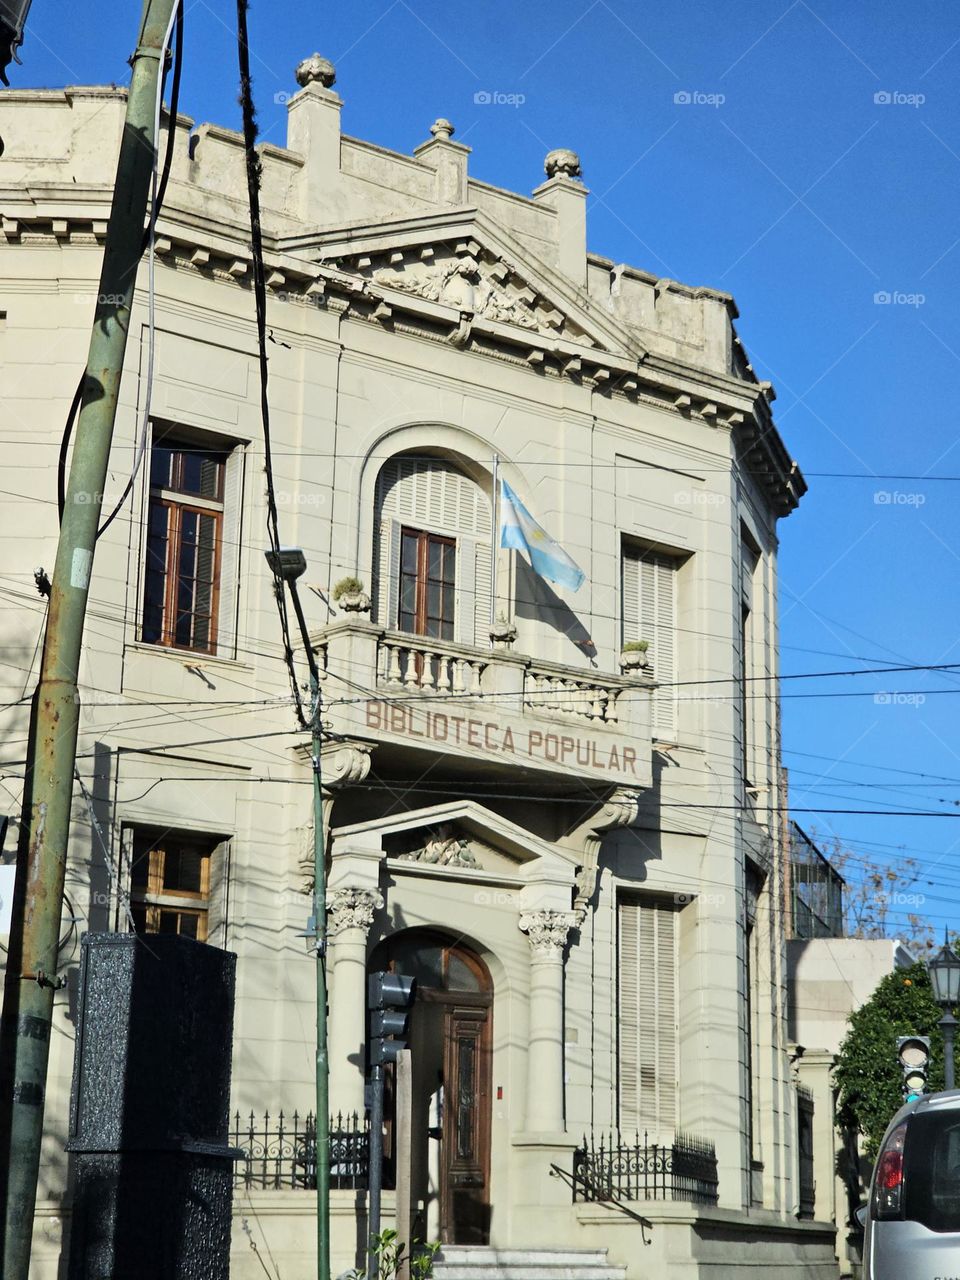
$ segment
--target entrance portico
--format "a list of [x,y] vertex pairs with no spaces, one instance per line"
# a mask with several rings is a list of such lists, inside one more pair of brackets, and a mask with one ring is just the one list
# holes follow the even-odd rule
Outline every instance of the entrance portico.
[[564,1145],[564,951],[579,920],[572,907],[579,864],[573,851],[552,845],[473,801],[465,799],[336,829],[331,833],[330,916],[331,1015],[330,1024],[331,1104],[334,1112],[362,1111],[365,1044],[365,972],[391,966],[420,978],[420,1004],[410,1033],[415,1063],[415,1151],[420,1153],[422,1187],[413,1200],[423,1202],[424,1227],[452,1243],[482,1243],[502,1237],[511,1199],[510,1181],[524,1165],[510,1157],[514,1146]]

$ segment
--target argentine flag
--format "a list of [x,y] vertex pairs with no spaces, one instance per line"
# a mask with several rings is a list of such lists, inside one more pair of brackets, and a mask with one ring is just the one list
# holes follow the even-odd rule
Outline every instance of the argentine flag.
[[500,546],[525,551],[534,570],[542,578],[577,591],[584,580],[584,573],[563,549],[533,518],[508,484],[501,480],[500,529]]

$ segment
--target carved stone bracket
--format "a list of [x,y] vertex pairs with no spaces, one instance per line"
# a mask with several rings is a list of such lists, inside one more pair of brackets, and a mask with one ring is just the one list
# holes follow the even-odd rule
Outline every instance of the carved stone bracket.
[[594,892],[596,885],[600,848],[604,834],[611,830],[631,826],[636,820],[639,810],[641,794],[639,789],[619,786],[595,813],[590,815],[563,843],[579,844],[583,848],[584,860],[577,874],[574,907],[579,923],[584,919],[588,903]]
[[324,790],[334,790],[361,782],[368,776],[371,765],[371,755],[374,744],[358,742],[339,742],[325,745],[321,751],[321,784]]
[[348,929],[359,928],[367,932],[371,927],[375,911],[383,907],[384,899],[379,890],[353,887],[343,887],[333,892],[327,902],[328,920],[327,932],[330,937]]
[[[336,793],[339,789],[362,782],[369,773],[371,765],[371,754],[376,744],[349,741],[329,743],[321,748],[320,771],[324,848],[329,830],[330,816]],[[314,848],[312,839],[304,841],[300,849],[299,868],[303,878],[303,892],[308,893],[313,892]]]
[[570,911],[561,911],[545,910],[521,914],[518,927],[527,934],[535,957],[543,959],[559,959],[570,932],[578,924],[576,912]]

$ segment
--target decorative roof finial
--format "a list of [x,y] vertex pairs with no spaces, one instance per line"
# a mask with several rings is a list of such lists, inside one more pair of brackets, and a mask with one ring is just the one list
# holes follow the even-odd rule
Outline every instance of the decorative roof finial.
[[582,173],[580,159],[577,153],[569,149],[561,148],[550,151],[545,158],[544,167],[548,177],[564,176],[572,178],[579,178]]
[[316,52],[301,61],[296,68],[295,75],[298,83],[302,88],[312,83],[318,83],[325,88],[331,88],[336,80],[336,76],[334,64]]
[[438,118],[430,127],[431,134],[439,141],[445,141],[450,140],[455,131],[454,125],[448,120],[444,118]]

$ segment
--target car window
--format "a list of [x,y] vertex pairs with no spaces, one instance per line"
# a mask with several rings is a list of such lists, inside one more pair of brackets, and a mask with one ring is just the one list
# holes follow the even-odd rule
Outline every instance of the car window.
[[904,1153],[905,1159],[905,1217],[938,1232],[960,1231],[960,1112],[953,1110],[915,1114],[910,1118]]

